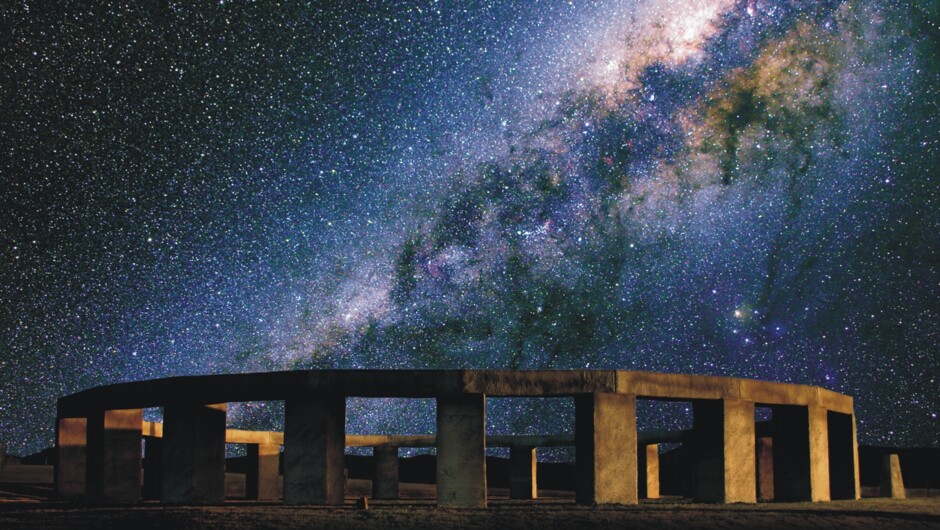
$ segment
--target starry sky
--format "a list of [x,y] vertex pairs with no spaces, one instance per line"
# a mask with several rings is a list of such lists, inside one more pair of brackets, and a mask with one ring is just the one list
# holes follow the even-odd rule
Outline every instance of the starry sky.
[[[614,368],[735,376],[818,385],[855,396],[860,444],[937,446],[940,437],[940,3],[934,0],[525,0],[294,2],[49,3],[17,0],[0,6],[0,438],[18,455],[52,444],[56,397],[103,384],[178,375],[313,368]],[[433,433],[433,401],[349,400],[348,433]],[[571,400],[493,400],[487,406],[490,433],[572,432]],[[229,426],[276,429],[283,423],[280,403],[231,404]],[[688,405],[643,403],[638,412],[641,429],[690,426]]]

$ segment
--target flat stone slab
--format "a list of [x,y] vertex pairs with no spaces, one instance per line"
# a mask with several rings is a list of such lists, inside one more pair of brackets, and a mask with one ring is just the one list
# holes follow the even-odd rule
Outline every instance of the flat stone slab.
[[724,377],[614,370],[300,370],[293,371],[176,377],[96,387],[58,399],[60,416],[81,415],[92,409],[148,408],[183,401],[189,404],[249,401],[273,401],[314,394],[359,397],[431,398],[465,393],[484,394],[490,397],[562,397],[595,393],[633,394],[642,399],[685,401],[697,399],[727,399],[752,401],[760,405],[818,405],[830,410],[851,414],[853,409],[852,397],[813,386]]

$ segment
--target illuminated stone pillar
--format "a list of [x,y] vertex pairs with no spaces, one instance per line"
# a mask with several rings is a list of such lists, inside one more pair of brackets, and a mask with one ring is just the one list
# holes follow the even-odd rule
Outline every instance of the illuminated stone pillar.
[[694,400],[693,405],[693,425],[690,449],[694,460],[695,474],[694,499],[707,502],[738,503],[756,503],[755,437],[754,402],[731,400]]
[[906,496],[898,454],[891,454],[889,455],[884,455],[880,481],[880,497],[899,499],[905,499]]
[[634,504],[638,503],[637,463],[636,395],[605,393],[595,393],[575,396],[576,419],[575,426],[576,460],[576,501],[580,504]]
[[650,444],[638,447],[638,496],[642,499],[658,499],[660,495],[659,458],[658,444]]
[[246,496],[249,500],[276,500],[279,496],[279,471],[280,445],[271,443],[247,444]]
[[316,396],[316,397],[288,399],[285,404],[284,461],[284,503],[289,504],[342,504],[345,499],[344,455],[345,443],[345,396]]
[[56,436],[57,460],[54,472],[54,477],[56,497],[60,499],[74,500],[84,498],[86,491],[87,435],[87,417],[60,417],[57,419]]
[[459,394],[437,397],[437,466],[436,470],[437,482],[437,505],[443,507],[487,507],[485,444],[485,396],[481,394]]
[[225,439],[227,403],[208,405],[174,404],[164,407],[162,501],[168,503],[197,504],[222,504],[225,497]]
[[537,498],[537,462],[536,449],[533,447],[516,447],[514,446],[510,448],[510,499],[532,500]]
[[373,496],[374,499],[399,499],[399,452],[397,447],[373,447],[374,473],[372,486]]
[[829,478],[827,410],[815,405],[803,406],[776,405],[771,407],[773,419],[773,444],[774,498],[780,501],[830,501]]
[[773,437],[761,437],[757,439],[756,452],[757,486],[757,498],[760,500],[769,500],[774,498],[773,457]]
[[88,500],[110,503],[137,503],[141,498],[142,409],[126,409],[97,411],[89,415],[87,426],[87,443],[86,492]]

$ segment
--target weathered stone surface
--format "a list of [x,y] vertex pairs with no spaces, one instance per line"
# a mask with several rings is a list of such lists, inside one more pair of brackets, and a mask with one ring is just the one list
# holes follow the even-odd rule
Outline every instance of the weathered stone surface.
[[374,447],[373,450],[374,468],[375,466],[373,481],[373,498],[378,499],[397,499],[399,496],[399,452],[397,447]]
[[89,500],[110,503],[135,503],[141,500],[141,442],[142,410],[138,409],[96,411],[89,416],[87,426],[86,495]]
[[760,500],[770,500],[774,498],[773,477],[773,437],[761,437],[757,438],[756,453],[757,487],[757,498]]
[[638,445],[638,496],[642,499],[658,499],[660,495],[659,456],[659,448],[658,444]]
[[628,394],[596,393],[575,396],[576,418],[576,501],[580,504],[634,504],[638,503],[637,463],[636,397]]
[[168,503],[193,504],[218,504],[224,502],[225,444],[225,430],[227,405],[223,403],[211,405],[195,405],[175,404],[166,406],[164,413],[162,500]]
[[906,498],[906,493],[904,487],[899,458],[897,454],[884,455],[880,483],[880,496],[888,498],[901,499]]
[[84,497],[86,492],[87,431],[87,418],[60,417],[57,421],[56,443],[57,449],[57,463],[54,475],[56,495],[61,499],[75,500]]
[[463,392],[480,393],[490,396],[568,396],[580,393],[601,392],[615,392],[617,387],[616,372],[607,370],[535,370],[531,371],[509,370],[467,370],[462,372]]
[[485,446],[485,397],[481,394],[462,394],[437,397],[437,505],[444,507],[487,507]]
[[773,406],[772,410],[773,418],[773,433],[774,492],[776,500],[789,501],[830,501],[828,451],[828,431],[825,410],[815,406]]
[[289,504],[342,504],[344,500],[345,481],[344,477],[345,399],[340,396],[323,396],[289,400],[285,403],[284,462],[284,503]]
[[531,500],[537,498],[537,459],[535,447],[517,447],[515,446],[510,448],[510,498],[515,499]]
[[246,498],[252,500],[276,500],[280,494],[280,483],[279,466],[280,448],[278,444],[266,443],[247,444],[246,494]]
[[695,400],[693,404],[693,427],[692,438],[689,443],[695,467],[695,480],[694,495],[697,500],[708,502],[743,503],[756,503],[755,462],[754,403],[745,401],[717,400]]

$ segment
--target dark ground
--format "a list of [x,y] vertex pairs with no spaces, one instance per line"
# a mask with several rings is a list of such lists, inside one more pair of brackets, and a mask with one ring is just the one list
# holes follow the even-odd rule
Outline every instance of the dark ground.
[[0,503],[0,528],[131,528],[138,530],[153,528],[170,528],[178,530],[194,528],[324,528],[347,529],[402,528],[447,528],[452,530],[478,528],[537,528],[541,530],[577,528],[788,528],[940,528],[940,503],[935,499],[916,499],[900,501],[869,499],[818,504],[766,504],[727,506],[669,502],[652,502],[630,507],[596,508],[577,506],[570,500],[543,500],[532,503],[495,499],[487,510],[438,510],[431,500],[373,501],[368,511],[358,510],[350,498],[344,507],[288,507],[277,504],[232,503],[223,507],[165,507],[154,504],[131,508],[111,507],[80,507],[75,505],[28,502]]

